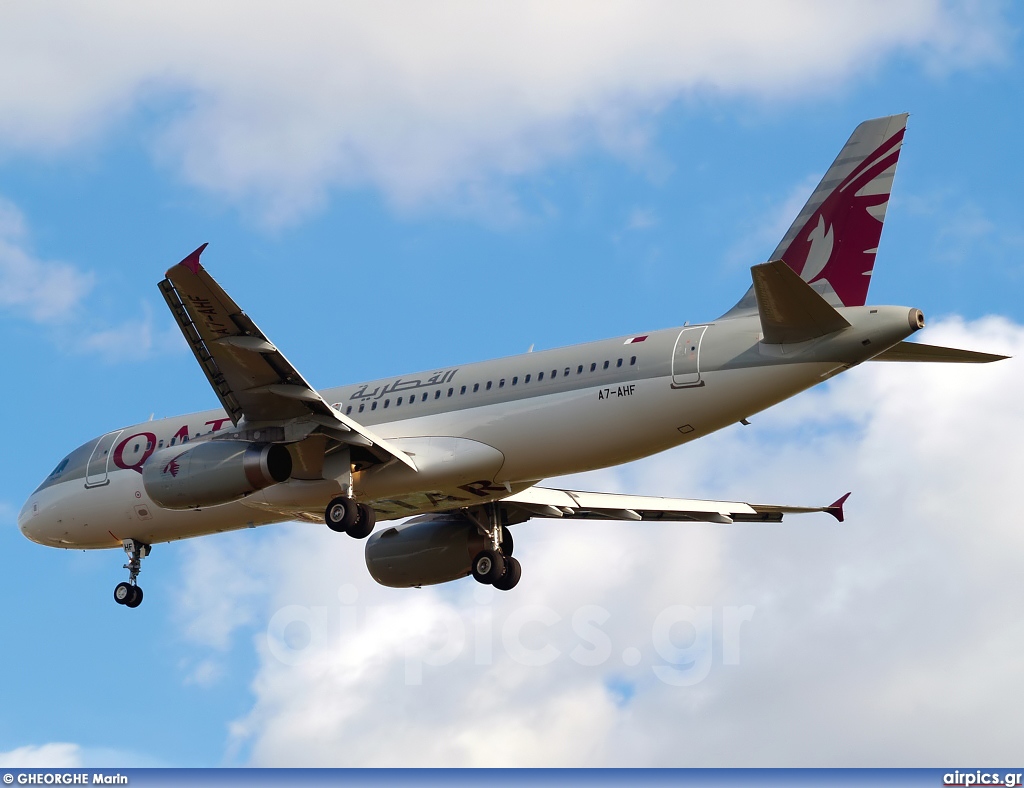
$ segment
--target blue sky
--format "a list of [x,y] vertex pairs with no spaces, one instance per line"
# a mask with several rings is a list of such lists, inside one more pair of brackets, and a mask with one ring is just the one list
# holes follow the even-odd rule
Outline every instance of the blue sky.
[[[134,613],[114,605],[110,590],[122,577],[120,552],[58,552],[27,542],[14,525],[20,503],[68,449],[118,426],[214,406],[216,400],[173,325],[155,285],[166,268],[206,241],[206,266],[314,385],[332,385],[714,318],[734,303],[856,124],[866,118],[909,110],[911,116],[869,300],[920,306],[950,344],[1017,346],[1024,317],[1024,166],[1019,145],[1024,79],[1018,5],[921,1],[889,4],[764,4],[743,13],[649,4],[495,7],[489,12],[447,3],[436,12],[306,5],[282,19],[271,4],[227,4],[215,10],[140,11],[102,2],[90,12],[17,3],[0,12],[0,72],[16,76],[0,89],[0,326],[8,356],[4,390],[8,452],[0,492],[0,593],[7,643],[0,660],[0,759],[183,766],[362,762],[334,721],[320,751],[289,750],[287,696],[316,706],[317,672],[267,661],[267,628],[284,605],[336,605],[338,584],[353,584],[362,599],[401,607],[394,620],[408,622],[475,605],[471,587],[383,596],[361,569],[361,547],[348,543],[337,574],[311,586],[297,581],[304,556],[330,538],[297,524],[155,548],[141,575],[147,602]],[[893,381],[965,393],[934,418],[995,400],[973,434],[998,435],[1005,377],[967,388],[875,370],[846,387],[834,385],[769,421],[761,438],[726,439],[649,464],[597,475],[581,483],[653,493],[795,500],[847,488],[843,472],[823,476],[828,457],[877,450],[892,460],[902,446],[880,444],[860,395],[896,396]],[[559,675],[585,673],[588,683],[564,705],[586,718],[595,703],[613,720],[593,736],[649,743],[605,760],[572,746],[538,748],[535,764],[696,764],[653,733],[667,714],[701,708],[694,694],[657,706],[658,687],[622,667],[581,671],[563,663]],[[460,684],[456,663],[430,673],[423,689],[380,680],[358,706],[347,689],[322,701],[371,710],[355,717],[360,736],[393,739],[409,763],[479,763],[463,750],[434,747],[417,725],[454,732],[463,707],[436,703]],[[668,604],[713,604],[716,615],[765,591],[731,586],[727,574],[781,543],[761,534],[723,546],[704,530],[677,549],[733,558],[689,567],[711,584],[659,599],[627,572],[618,601],[652,619]],[[713,674],[719,731],[767,710],[742,706],[779,679],[767,661]],[[787,751],[784,765],[892,765],[900,755],[879,738],[860,753]],[[887,545],[875,539],[836,595],[866,598],[873,554],[884,567]],[[993,603],[983,624],[1016,649],[1024,640],[1018,620]],[[586,535],[569,526],[558,536],[523,526],[537,556]],[[752,764],[775,758],[761,733],[745,730],[739,740]],[[814,653],[809,622],[787,618],[791,648]],[[600,530],[642,565],[645,536]],[[518,686],[523,697],[544,696],[552,677],[533,672]],[[965,666],[948,664],[925,673],[946,692]],[[967,437],[965,446],[1011,470],[1021,463]],[[891,516],[894,500],[878,495],[860,517]],[[474,674],[483,687],[501,686],[502,669],[493,665]],[[917,741],[906,745],[921,764],[942,754]],[[1003,556],[1021,556],[1021,540],[1003,530]],[[552,739],[576,718],[551,710]],[[1012,592],[1002,586],[984,592],[1012,610]],[[992,695],[1020,703],[1020,680]],[[800,589],[789,585],[777,594],[799,609]],[[874,483],[869,462],[851,475],[864,486]],[[861,450],[842,447],[851,419]],[[907,564],[923,541],[907,539]],[[793,677],[793,696],[814,694]],[[988,511],[992,501],[976,501],[966,511]],[[714,749],[723,765],[740,755]],[[898,674],[880,698],[895,697]],[[784,538],[807,538],[802,524]]]

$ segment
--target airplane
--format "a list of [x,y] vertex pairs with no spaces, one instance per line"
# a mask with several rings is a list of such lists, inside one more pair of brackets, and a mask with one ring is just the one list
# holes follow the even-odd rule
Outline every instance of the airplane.
[[986,363],[1004,356],[904,341],[926,324],[919,308],[865,305],[908,115],[899,113],[859,124],[767,262],[751,267],[752,285],[733,308],[712,321],[316,391],[199,262],[206,243],[168,270],[158,287],[222,407],[114,429],[81,445],[63,458],[23,505],[17,522],[23,535],[39,544],[66,549],[123,548],[129,577],[115,587],[114,601],[131,609],[142,603],[141,562],[158,543],[286,521],[311,521],[366,542],[364,553],[373,580],[390,587],[418,587],[467,577],[507,592],[519,583],[523,569],[513,554],[511,527],[532,518],[731,523],[777,523],[787,514],[824,512],[843,522],[846,495],[826,506],[785,506],[577,491],[540,486],[543,479],[626,463],[680,445],[736,423],[866,361]]

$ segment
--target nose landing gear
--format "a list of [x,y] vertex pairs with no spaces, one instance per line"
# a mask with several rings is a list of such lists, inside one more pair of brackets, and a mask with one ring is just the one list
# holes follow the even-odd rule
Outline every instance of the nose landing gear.
[[137,577],[141,571],[141,560],[150,554],[151,546],[132,539],[123,539],[123,547],[128,556],[128,563],[122,567],[129,570],[129,581],[120,583],[115,587],[114,594],[115,602],[130,608],[138,607],[143,599],[143,591],[137,584]]

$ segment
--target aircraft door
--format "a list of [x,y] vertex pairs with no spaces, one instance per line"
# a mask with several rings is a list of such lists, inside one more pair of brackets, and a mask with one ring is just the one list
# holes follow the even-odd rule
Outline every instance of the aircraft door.
[[684,327],[678,336],[673,350],[672,365],[672,388],[678,388],[700,386],[704,385],[700,375],[699,355],[701,340],[708,326]]
[[105,485],[109,483],[108,475],[110,454],[112,449],[123,430],[119,430],[104,435],[98,440],[88,461],[85,488],[91,488]]

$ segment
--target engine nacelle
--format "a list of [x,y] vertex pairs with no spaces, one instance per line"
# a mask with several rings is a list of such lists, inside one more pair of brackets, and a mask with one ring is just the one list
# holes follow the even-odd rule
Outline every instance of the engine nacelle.
[[378,584],[396,588],[436,584],[454,580],[470,574],[472,559],[489,544],[477,527],[461,516],[447,515],[431,515],[378,531],[371,535],[365,547],[365,561],[370,574]]
[[211,440],[183,446],[168,447],[153,453],[143,468],[143,483],[147,493],[156,504],[169,509],[188,509],[226,503],[256,491],[287,480],[292,473],[292,458],[287,448],[280,444],[260,444],[243,441]]

